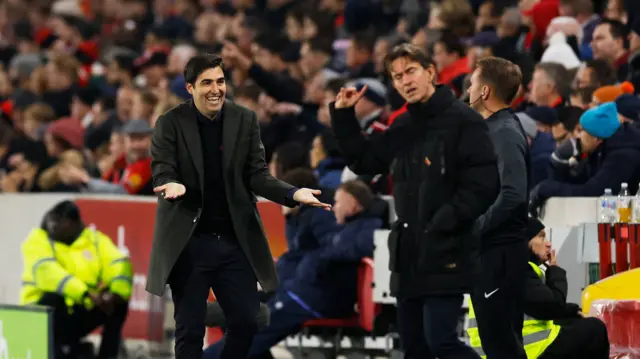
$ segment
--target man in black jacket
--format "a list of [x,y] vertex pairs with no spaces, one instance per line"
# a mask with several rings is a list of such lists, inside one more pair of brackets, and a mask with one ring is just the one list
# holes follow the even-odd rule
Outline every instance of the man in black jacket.
[[526,359],[522,338],[524,290],[528,253],[526,233],[528,201],[528,165],[529,159],[527,139],[518,119],[510,108],[510,104],[517,95],[522,83],[522,75],[518,66],[507,60],[494,57],[479,60],[471,77],[471,85],[468,90],[471,107],[478,111],[486,121],[497,155],[500,180],[500,192],[497,199],[484,215],[477,220],[476,229],[481,238],[481,271],[471,296],[478,323],[479,334],[482,341],[482,349],[489,359]]
[[404,43],[393,49],[386,59],[386,65],[395,87],[408,103],[409,116],[386,131],[368,137],[363,134],[354,113],[354,106],[364,94],[366,87],[359,91],[354,88],[343,88],[330,106],[333,128],[349,167],[358,175],[385,173],[391,168],[394,187],[393,191],[398,221],[393,225],[389,240],[391,283],[392,294],[398,298],[398,325],[406,358],[479,358],[475,352],[458,340],[456,329],[464,293],[471,288],[472,274],[477,265],[478,238],[472,235],[472,228],[477,218],[486,211],[497,196],[499,184],[495,152],[488,134],[487,125],[477,113],[456,99],[447,87],[434,85],[436,71],[432,61],[421,49]]

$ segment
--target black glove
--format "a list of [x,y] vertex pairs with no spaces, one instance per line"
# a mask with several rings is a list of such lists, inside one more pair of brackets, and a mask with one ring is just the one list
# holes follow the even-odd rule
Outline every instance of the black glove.
[[540,194],[540,183],[530,192],[529,199],[529,206],[528,210],[531,217],[538,218],[539,214],[542,210],[545,202],[546,202],[546,198],[543,198]]

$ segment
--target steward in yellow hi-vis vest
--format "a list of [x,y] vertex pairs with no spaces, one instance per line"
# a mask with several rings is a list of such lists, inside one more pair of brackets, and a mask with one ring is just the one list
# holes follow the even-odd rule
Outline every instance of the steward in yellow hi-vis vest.
[[98,327],[102,326],[102,341],[98,358],[116,358],[118,354],[122,327],[127,316],[128,302],[131,296],[133,269],[128,257],[117,248],[108,236],[92,228],[86,227],[81,219],[78,207],[72,201],[64,201],[59,203],[46,213],[40,228],[33,229],[22,246],[24,267],[22,278],[21,305],[45,305],[54,308],[54,345],[56,353],[55,358],[75,358],[82,338]]
[[[606,326],[597,318],[583,318],[578,305],[566,302],[568,284],[565,270],[558,266],[555,251],[551,249],[551,243],[547,240],[543,224],[537,219],[529,217],[527,232],[530,250],[532,255],[527,276],[524,307],[525,311],[522,334],[524,347],[528,359],[582,358],[589,359],[609,359],[609,344]],[[482,358],[486,358],[482,349],[473,307],[470,302],[469,309],[469,319],[467,332],[469,336],[471,346]],[[540,263],[546,263],[546,273],[539,267]]]

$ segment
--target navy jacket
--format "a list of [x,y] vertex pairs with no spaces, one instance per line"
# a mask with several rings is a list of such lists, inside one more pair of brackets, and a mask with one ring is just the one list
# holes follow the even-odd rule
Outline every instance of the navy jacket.
[[347,317],[353,314],[353,309],[357,299],[357,271],[362,259],[373,255],[374,243],[373,235],[375,230],[381,228],[382,220],[367,213],[363,213],[350,219],[343,229],[331,237],[327,237],[319,249],[307,253],[297,266],[296,276],[291,280],[283,283],[286,290],[290,291],[316,312],[325,317]]
[[583,183],[578,184],[572,183],[565,183],[553,180],[546,180],[539,184],[539,196],[544,199],[552,197],[594,197],[602,195],[606,188],[611,188],[614,194],[619,192],[621,182],[627,182],[632,195],[636,193],[640,179],[640,129],[633,125],[624,123],[612,137],[604,141],[594,153],[589,156],[586,166],[586,172],[588,179]]
[[317,249],[325,242],[325,238],[329,237],[338,232],[341,228],[337,223],[333,213],[322,209],[312,207],[302,206],[297,214],[287,215],[286,222],[286,232],[288,247],[288,251],[281,256],[276,263],[277,274],[281,282],[285,282],[290,279],[295,275],[297,265],[306,253]]
[[556,150],[556,143],[551,134],[539,132],[532,141],[530,148],[530,160],[531,166],[529,182],[529,187],[530,189],[549,177],[548,174],[550,163],[551,154]]

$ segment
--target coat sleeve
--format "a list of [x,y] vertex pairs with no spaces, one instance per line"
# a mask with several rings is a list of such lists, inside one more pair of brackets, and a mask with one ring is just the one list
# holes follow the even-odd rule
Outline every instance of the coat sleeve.
[[539,191],[539,195],[545,199],[553,197],[596,197],[601,195],[606,188],[619,189],[621,183],[629,180],[637,167],[637,152],[632,150],[619,150],[609,154],[605,157],[601,166],[593,177],[589,178],[584,184],[578,184],[564,183],[552,180],[547,180],[540,183]]
[[102,278],[103,285],[107,286],[111,292],[118,295],[124,299],[129,300],[132,294],[133,272],[133,268],[129,257],[123,253],[116,247],[111,239],[103,233],[96,231],[95,234],[97,238],[102,271]]
[[389,129],[383,132],[367,136],[362,131],[360,125],[355,116],[355,111],[353,107],[349,108],[336,109],[334,103],[330,103],[330,109],[332,128],[349,168],[355,173],[359,175],[367,174],[372,175],[387,173],[400,145],[403,143],[402,138],[403,135],[408,135],[407,130],[408,126],[393,126]]
[[48,240],[46,232],[40,229],[33,230],[22,246],[22,250],[25,267],[32,272],[33,280],[37,288],[44,292],[48,292],[57,293],[72,300],[75,304],[82,304],[86,294],[89,288],[83,281],[70,273],[57,261],[52,245]]
[[171,115],[165,114],[158,117],[152,137],[151,152],[152,159],[151,166],[153,181],[153,186],[156,187],[172,182],[179,182],[177,159],[177,131],[176,124]]
[[526,143],[524,137],[507,127],[503,127],[494,134],[493,142],[497,154],[498,166],[498,170],[500,181],[500,190],[497,199],[489,208],[487,212],[478,219],[479,231],[482,234],[497,227],[502,223],[520,206],[527,203],[528,181],[527,175],[526,150]]
[[562,268],[553,266],[548,268],[546,274],[546,283],[531,269],[528,271],[526,281],[526,290],[524,307],[525,313],[539,320],[552,320],[566,317],[566,300],[567,288],[566,273]]
[[[332,237],[330,242],[325,246],[320,249],[320,259],[325,260],[344,262],[357,262],[366,257],[372,257],[374,249],[374,232],[381,227],[381,220],[377,219],[372,219],[354,233],[346,229]],[[351,234],[355,234],[352,238]]]
[[474,121],[465,125],[461,130],[459,139],[457,164],[458,168],[457,179],[457,189],[451,201],[441,207],[434,215],[427,229],[436,232],[452,232],[471,225],[486,211],[496,198],[499,188],[499,178],[494,148],[488,133],[486,123],[478,121]]
[[292,199],[295,187],[277,179],[270,174],[266,164],[264,147],[261,141],[260,134],[260,130],[256,114],[252,112],[250,133],[249,150],[245,164],[244,174],[251,191],[257,195],[279,204],[289,207],[295,207],[298,203]]

